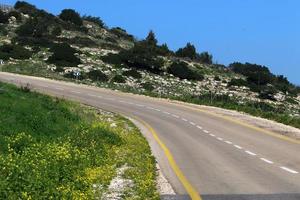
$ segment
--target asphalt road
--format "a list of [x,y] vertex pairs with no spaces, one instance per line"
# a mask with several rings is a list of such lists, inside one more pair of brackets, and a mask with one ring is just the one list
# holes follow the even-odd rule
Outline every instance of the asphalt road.
[[[177,166],[190,184],[201,196],[205,200],[236,200],[300,200],[300,143],[295,143],[281,139],[210,114],[205,113],[163,100],[128,94],[92,87],[26,76],[4,73],[0,73],[0,80],[17,84],[24,84],[29,83],[31,87],[41,92],[78,101],[90,105],[126,115],[130,117],[134,116],[150,125],[164,144],[172,154]],[[164,174],[176,191],[178,199],[190,199],[189,194],[171,165],[168,158],[153,136],[150,134],[146,136]]]

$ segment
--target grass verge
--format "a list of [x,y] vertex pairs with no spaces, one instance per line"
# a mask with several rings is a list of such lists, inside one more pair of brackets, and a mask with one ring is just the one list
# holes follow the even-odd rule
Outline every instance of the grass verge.
[[159,199],[156,187],[155,161],[151,153],[148,143],[135,126],[129,121],[117,115],[97,110],[68,101],[43,95],[0,82],[0,177],[0,199],[100,199],[102,194],[106,193],[111,180],[116,176],[117,169],[125,165],[129,167],[123,177],[132,181],[133,185],[125,190],[122,199]]

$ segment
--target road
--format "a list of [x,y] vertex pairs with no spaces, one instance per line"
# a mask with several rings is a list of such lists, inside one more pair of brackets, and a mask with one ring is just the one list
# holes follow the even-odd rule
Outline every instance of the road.
[[[177,194],[176,199],[182,199],[227,200],[243,199],[248,200],[300,200],[300,143],[284,140],[234,122],[175,103],[164,100],[112,91],[104,89],[70,83],[4,73],[0,73],[0,80],[20,85],[28,83],[36,90],[45,93],[78,101],[96,107],[123,114],[123,115],[136,118],[146,123],[153,128],[153,132],[157,135],[161,144],[150,134],[146,136],[151,146],[163,173],[174,188]],[[161,147],[162,144],[171,154],[166,156],[166,150]],[[195,190],[201,197],[193,196]]]

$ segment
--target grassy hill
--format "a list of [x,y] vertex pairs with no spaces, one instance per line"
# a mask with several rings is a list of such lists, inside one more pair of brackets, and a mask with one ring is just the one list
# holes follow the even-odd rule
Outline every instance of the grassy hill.
[[[0,13],[0,43],[0,58],[6,62],[0,68],[4,71],[71,81],[77,81],[102,87],[117,89],[122,91],[161,97],[237,110],[277,121],[300,128],[300,88],[289,82],[285,77],[275,75],[265,66],[248,63],[233,63],[228,66],[213,63],[213,56],[207,52],[197,52],[194,45],[190,43],[174,52],[168,48],[167,44],[158,44],[155,34],[152,30],[145,39],[139,40],[119,27],[109,28],[99,17],[87,16],[80,16],[75,10],[65,9],[57,16],[47,12],[25,2],[17,2],[14,10]],[[80,72],[79,76],[74,76],[74,72]]]
[[[127,120],[114,114],[89,108],[75,103],[31,92],[26,87],[20,88],[0,82],[0,177],[0,199],[97,199],[104,198],[111,199],[110,195],[121,196],[125,199],[159,199],[156,190],[155,175],[155,162],[147,142],[134,125]],[[117,193],[108,186],[116,179],[121,180],[124,184],[119,185]]]

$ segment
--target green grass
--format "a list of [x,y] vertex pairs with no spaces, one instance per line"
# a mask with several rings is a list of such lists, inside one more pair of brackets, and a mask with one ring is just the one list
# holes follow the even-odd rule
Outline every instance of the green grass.
[[[94,199],[105,192],[110,182],[116,175],[117,169],[125,164],[130,167],[124,176],[128,179],[132,180],[134,184],[132,188],[128,188],[123,199],[159,199],[155,185],[155,162],[147,142],[136,127],[129,121],[116,115],[110,114],[102,114],[92,108],[84,107],[79,104],[31,92],[0,82],[0,173],[0,199]],[[117,124],[116,128],[111,128],[108,118]],[[93,188],[93,184],[101,186],[96,192]]]

